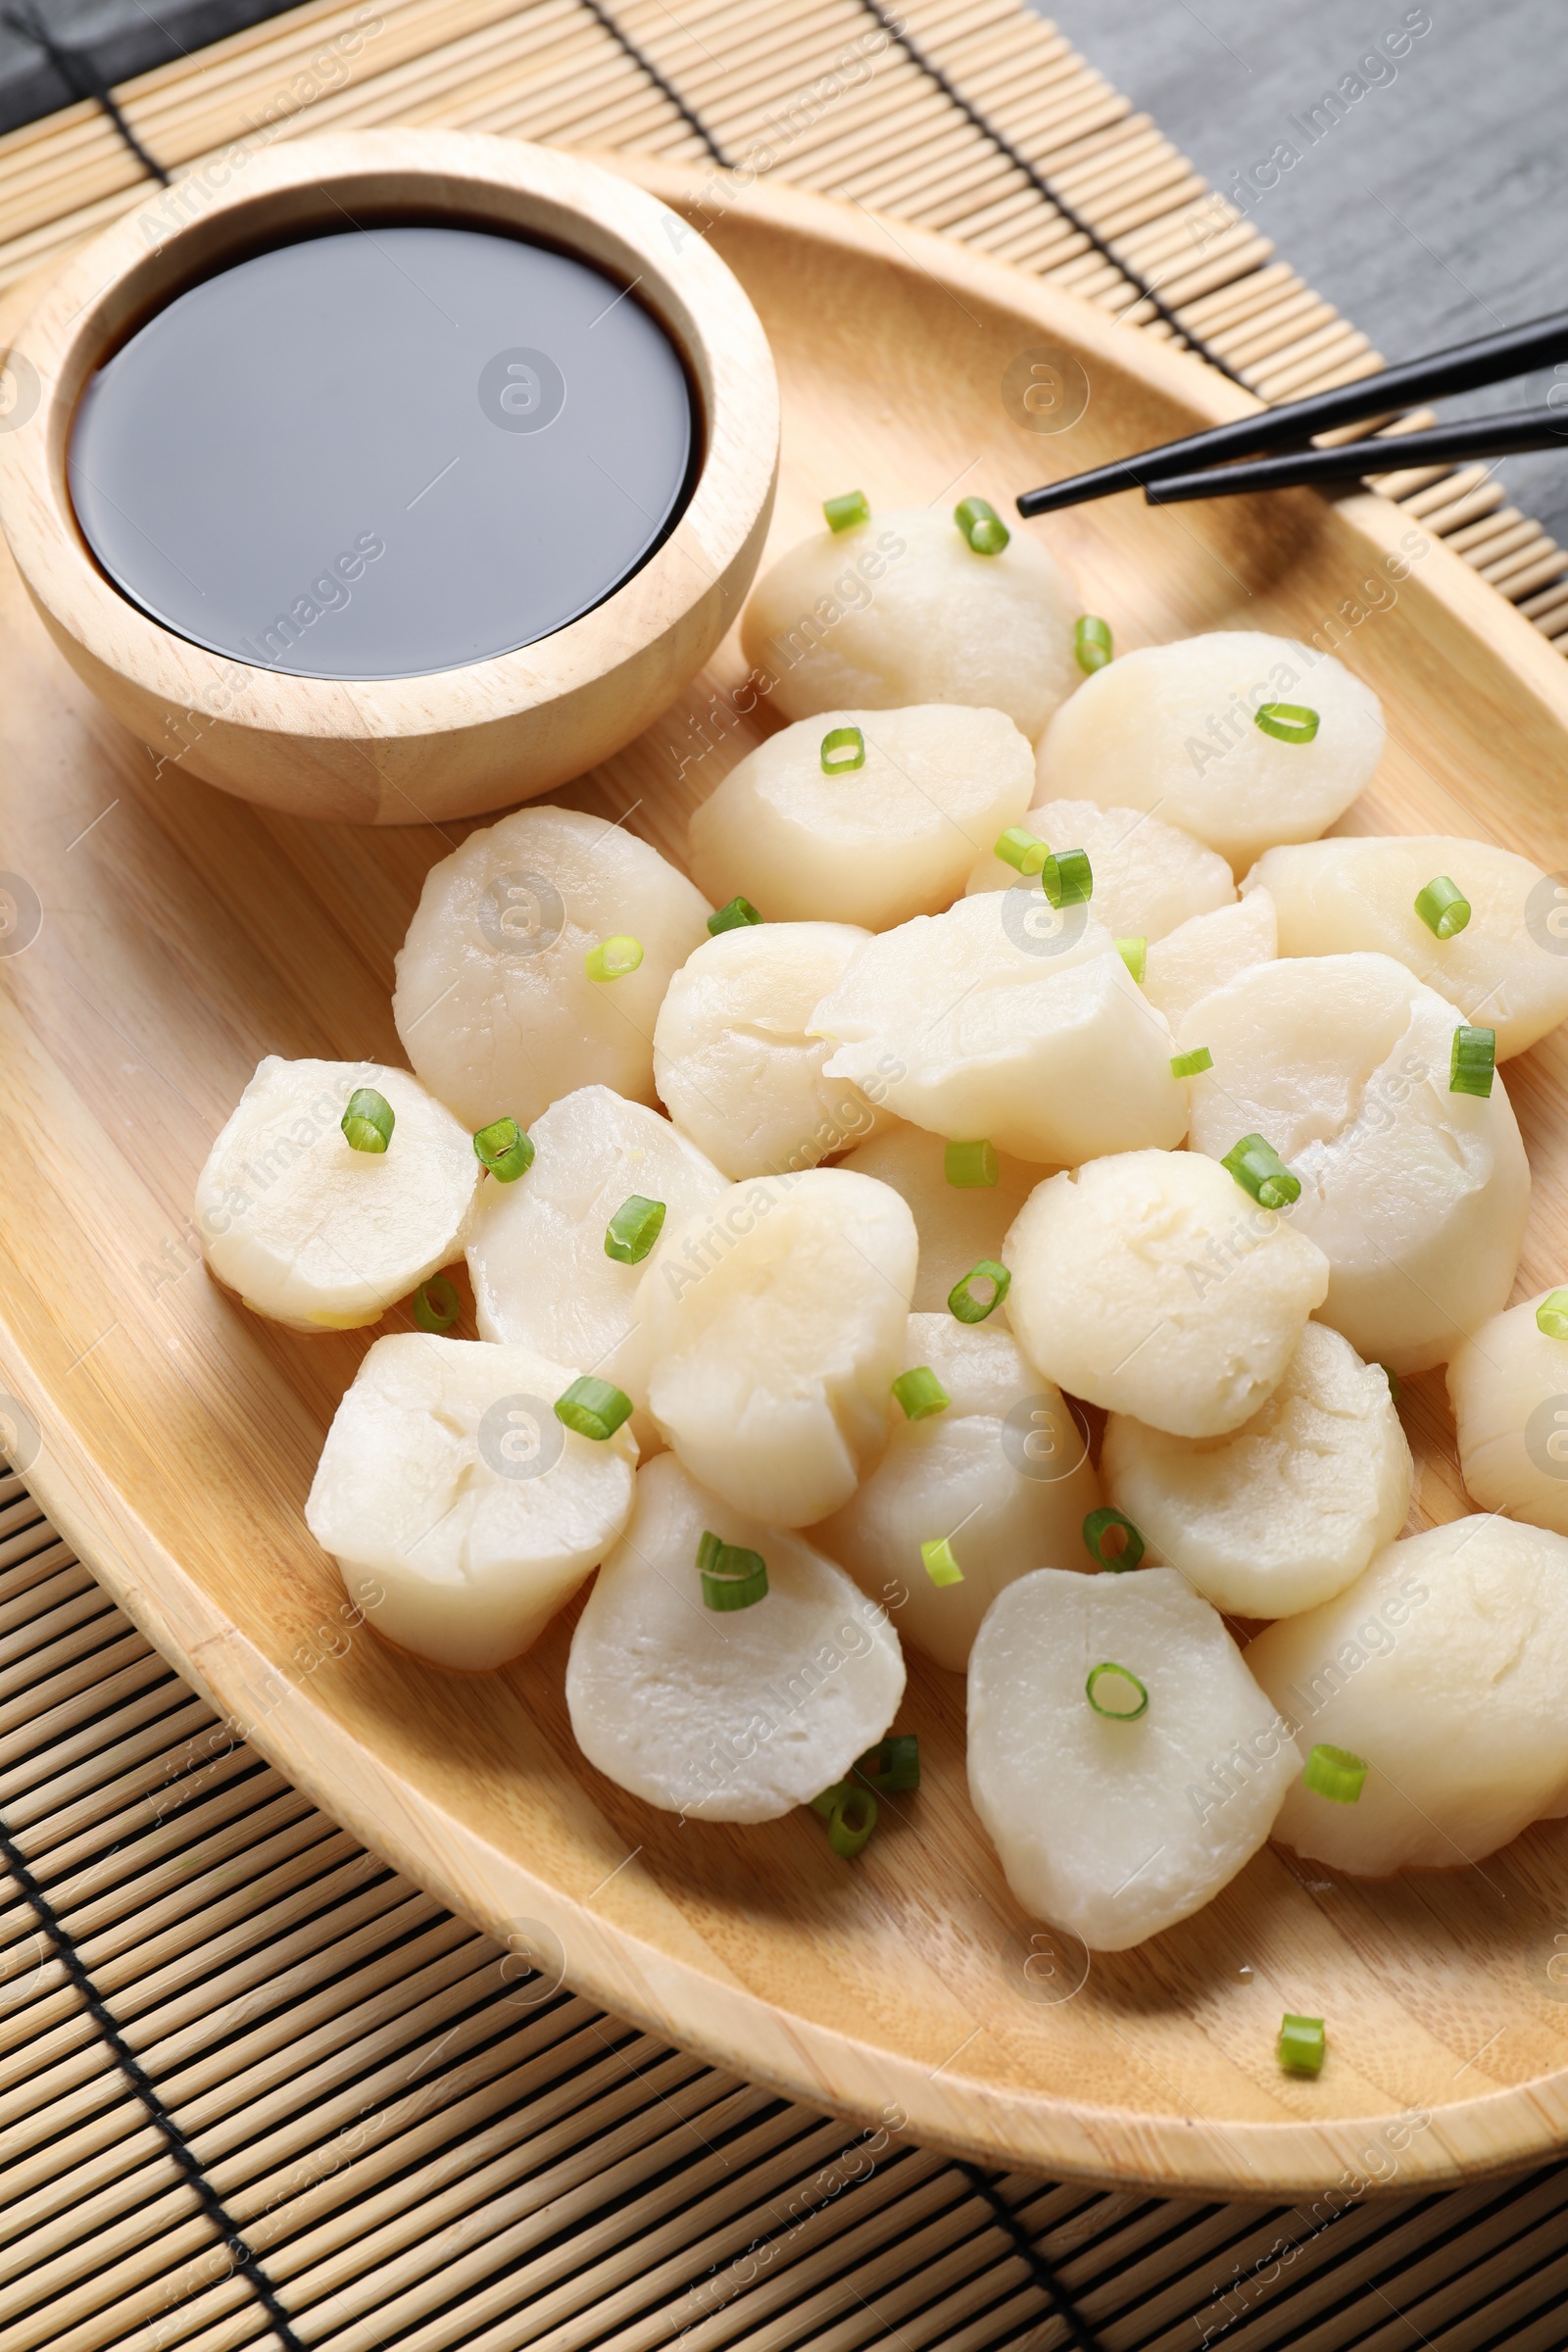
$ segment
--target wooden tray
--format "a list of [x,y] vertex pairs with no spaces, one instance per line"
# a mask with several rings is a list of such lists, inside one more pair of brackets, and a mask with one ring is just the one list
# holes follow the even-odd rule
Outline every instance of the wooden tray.
[[[1268,1850],[1202,1915],[1139,1951],[1083,1964],[1019,1914],[964,1796],[962,1683],[913,1662],[904,1721],[920,1729],[927,1779],[852,1869],[835,1860],[809,1815],[744,1832],[658,1816],[589,1771],[569,1740],[562,1690],[568,1622],[502,1677],[448,1678],[344,1627],[339,1582],[300,1519],[322,1433],[368,1339],[303,1340],[257,1321],[207,1281],[187,1233],[192,1179],[261,1054],[400,1056],[389,1011],[392,960],[426,869],[457,835],[319,827],[234,803],[148,754],[89,700],[49,645],[7,564],[0,584],[0,865],[37,894],[38,935],[0,958],[0,1385],[23,1406],[22,1454],[44,1505],[152,1639],[310,1795],[461,1914],[535,1952],[558,1941],[566,1981],[618,2012],[789,2095],[1009,2166],[1173,2190],[1301,2196],[1348,2177],[1408,2187],[1537,2160],[1568,2133],[1568,1824],[1537,1829],[1480,1867],[1375,1886],[1332,1879]],[[1029,279],[870,216],[774,187],[695,211],[760,309],[785,387],[784,472],[774,545],[810,526],[820,495],[858,484],[880,505],[992,497],[1243,410],[1246,397],[1152,340]],[[1474,831],[1568,868],[1568,683],[1557,656],[1456,558],[1372,496],[1333,506],[1299,495],[1152,514],[1125,498],[1044,526],[1121,647],[1236,623],[1304,635],[1330,627],[1388,707],[1391,748],[1355,827]],[[563,798],[619,818],[678,857],[686,813],[756,735],[724,714],[741,666],[731,638],[709,678],[626,753]],[[1568,1049],[1559,1037],[1507,1069],[1537,1180],[1523,1288],[1564,1275]],[[1406,1386],[1422,1525],[1463,1511],[1440,1374]],[[1031,430],[1012,395],[1037,356],[1083,369],[1088,408],[1061,435]],[[1283,2009],[1326,2015],[1333,2054],[1318,2082],[1283,2078],[1272,2045]],[[675,173],[625,164],[673,201]]]

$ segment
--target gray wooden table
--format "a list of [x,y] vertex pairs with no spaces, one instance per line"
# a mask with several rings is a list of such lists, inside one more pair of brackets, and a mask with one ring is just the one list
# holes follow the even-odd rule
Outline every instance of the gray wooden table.
[[[1054,0],[1042,9],[1102,73],[1147,111],[1215,187],[1234,191],[1281,256],[1370,337],[1388,359],[1403,359],[1568,306],[1568,248],[1561,206],[1568,170],[1562,123],[1568,96],[1568,14],[1560,0]],[[1563,452],[1507,459],[1496,468],[1512,500],[1568,542],[1568,440]],[[1547,398],[1554,377],[1552,371],[1445,404],[1444,415],[1482,414]],[[1272,187],[1257,192],[1253,172],[1283,145],[1296,152]]]

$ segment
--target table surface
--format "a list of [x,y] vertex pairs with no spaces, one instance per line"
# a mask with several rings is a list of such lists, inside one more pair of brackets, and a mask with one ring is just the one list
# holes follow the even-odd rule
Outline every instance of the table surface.
[[[1425,9],[1388,0],[1032,0],[1109,79],[1149,113],[1216,189],[1240,190],[1250,220],[1294,268],[1368,335],[1388,360],[1403,360],[1568,306],[1561,214],[1561,123],[1568,74],[1560,0],[1437,0]],[[1511,498],[1558,539],[1568,538],[1568,453],[1506,459],[1496,469]],[[1568,383],[1568,366],[1445,404],[1445,415],[1481,415],[1546,400],[1554,380]],[[1298,154],[1271,190],[1248,195],[1251,172],[1283,142]],[[1313,140],[1301,121],[1331,91],[1345,93],[1344,115]],[[1401,60],[1388,57],[1387,36],[1425,22]]]

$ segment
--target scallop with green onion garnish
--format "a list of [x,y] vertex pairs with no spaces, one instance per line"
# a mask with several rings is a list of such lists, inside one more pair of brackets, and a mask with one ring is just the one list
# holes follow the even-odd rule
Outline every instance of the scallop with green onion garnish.
[[579,811],[533,804],[469,836],[460,849],[431,868],[397,962],[393,1010],[400,1036],[421,1080],[474,1131],[507,1114],[526,1129],[554,1100],[589,1082],[605,1083],[630,1099],[653,1102],[653,1029],[669,976],[707,935],[708,906],[691,882],[627,828]]
[[[1119,1413],[1109,1415],[1101,1465],[1107,1493],[1145,1537],[1151,1556],[1175,1565],[1215,1607],[1244,1617],[1277,1619],[1314,1606],[1344,1590],[1404,1527],[1414,1474],[1410,1452],[1383,1367],[1364,1364],[1345,1339],[1323,1323],[1307,1322],[1277,1388],[1250,1419],[1227,1437],[1182,1440]],[[1227,1270],[1225,1254],[1217,1251],[1202,1268],[1205,1283],[1222,1290]]]
[[944,914],[916,919],[870,941],[816,1008],[810,1026],[838,1042],[825,1073],[867,1087],[880,1081],[894,1113],[956,1142],[983,1136],[1015,1157],[1061,1165],[1147,1144],[1175,1147],[1187,1131],[1186,1090],[1170,1073],[1173,1044],[1163,1018],[1146,1004],[1111,937],[1082,900],[1053,906],[1036,885],[961,900]]
[[672,977],[655,1028],[655,1084],[671,1116],[728,1177],[737,1180],[784,1168],[804,1169],[870,1136],[889,1120],[858,1087],[822,1077],[832,1044],[807,1030],[814,1007],[871,935],[854,925],[826,922],[783,922],[731,928],[704,942]]
[[[1011,1336],[992,1325],[969,1329],[946,1312],[910,1315],[906,1349],[910,1370],[894,1383],[896,1409],[888,1450],[846,1506],[813,1529],[813,1540],[875,1596],[901,1585],[908,1596],[891,1604],[902,1639],[944,1667],[962,1672],[981,1620],[998,1591],[1040,1565],[1090,1567],[1080,1535],[1085,1516],[1101,1503],[1100,1483],[1089,1455],[1087,1429],[1054,1387],[1027,1362]],[[921,1546],[945,1539],[962,1581],[936,1584],[921,1563]]]
[[1174,1031],[1199,1000],[1254,964],[1275,959],[1278,951],[1273,903],[1266,889],[1253,888],[1240,901],[1192,917],[1167,935],[1150,941],[1143,986],[1146,999],[1164,1014]]
[[1396,957],[1472,1021],[1494,1029],[1499,1061],[1524,1051],[1568,1016],[1568,888],[1530,860],[1494,844],[1444,836],[1351,837],[1272,849],[1261,858],[1245,884],[1247,893],[1265,886],[1276,902],[1280,954],[1293,958],[1372,950]]
[[[1001,710],[926,702],[907,708],[826,710],[769,737],[736,765],[691,818],[692,872],[716,902],[744,892],[774,920],[831,918],[878,929],[945,906],[958,894],[978,851],[1022,817],[1034,784],[1031,743]],[[836,734],[854,732],[861,755],[854,767],[840,765],[844,753],[824,748]]]
[[[562,1361],[583,1364],[624,1387],[629,1377],[620,1356],[635,1318],[635,1297],[646,1263],[662,1230],[716,1200],[726,1191],[726,1179],[664,1117],[599,1085],[564,1095],[535,1121],[529,1136],[535,1154],[526,1174],[514,1183],[483,1185],[466,1247],[481,1337],[531,1348]],[[638,1412],[632,1426],[644,1450],[662,1443],[646,1413]]]
[[1447,1388],[1455,1418],[1460,1467],[1466,1490],[1478,1504],[1568,1537],[1568,1290],[1556,1288],[1541,1293],[1483,1323],[1454,1354],[1447,1368]]
[[883,710],[930,701],[1003,710],[1033,742],[1056,709],[1084,680],[1074,656],[1074,625],[1082,607],[1062,569],[1041,544],[1016,531],[996,552],[982,552],[949,507],[873,512],[866,521],[839,532],[824,530],[800,542],[760,576],[741,624],[744,656],[787,718],[802,719],[849,706]]
[[304,1331],[350,1329],[370,1323],[462,1254],[480,1170],[469,1135],[411,1073],[384,1065],[268,1056],[263,1060],[210,1152],[197,1183],[193,1214],[211,1272],[258,1313]]
[[[1225,859],[1172,824],[1138,810],[1102,808],[1087,800],[1056,800],[1033,807],[1021,820],[1021,829],[1054,849],[1071,845],[1085,850],[1093,870],[1093,906],[1097,918],[1115,936],[1143,935],[1151,945],[1190,918],[1234,904],[1237,890]],[[970,872],[965,895],[1015,887],[1021,879],[1015,853],[1001,856],[989,845]]]
[[1170,1568],[1088,1576],[1047,1568],[1008,1586],[993,1603],[972,1646],[968,1684],[968,1777],[972,1801],[999,1853],[1011,1889],[1025,1910],[1105,1952],[1131,1948],[1198,1911],[1229,1883],[1264,1842],[1301,1758],[1214,1610]]
[[1365,1360],[1385,1363],[1401,1377],[1446,1361],[1469,1332],[1502,1307],[1513,1282],[1529,1202],[1531,1176],[1503,1081],[1486,1072],[1490,1093],[1451,1089],[1455,1009],[1395,959],[1373,953],[1281,960],[1252,967],[1195,1004],[1180,1027],[1179,1043],[1207,1048],[1214,1067],[1190,1081],[1193,1149],[1222,1159],[1246,1132],[1264,1135],[1301,1187],[1291,1222],[1324,1250],[1333,1272],[1321,1318],[1343,1332]]
[[387,1335],[373,1344],[333,1418],[305,1511],[311,1533],[339,1562],[351,1597],[363,1602],[371,1623],[392,1642],[438,1664],[469,1670],[493,1669],[523,1652],[618,1539],[632,1508],[637,1447],[625,1427],[599,1443],[565,1429],[552,1408],[574,1377],[566,1366],[526,1348],[411,1334]]
[[1214,1163],[1194,1152],[1141,1152],[1099,1159],[1038,1185],[1007,1237],[1003,1258],[1011,1275],[1005,1312],[1028,1358],[1069,1393],[1181,1438],[1224,1437],[1250,1419],[1283,1380],[1308,1317],[1329,1289],[1329,1265],[1321,1250]]
[[708,1208],[666,1227],[635,1298],[636,1331],[623,1359],[635,1367],[627,1380],[692,1476],[732,1503],[784,1526],[808,1526],[845,1503],[887,1443],[892,1381],[900,1371],[917,1256],[916,1227],[907,1206],[889,1187],[864,1176],[821,1168],[737,1184]]
[[1109,807],[1154,810],[1227,858],[1239,874],[1275,843],[1312,841],[1346,810],[1368,783],[1381,758],[1386,729],[1377,696],[1333,658],[1296,641],[1250,631],[1227,630],[1124,654],[1097,672],[1056,715],[1039,746],[1039,798],[1088,798]]
[[634,1510],[623,1541],[606,1559],[573,1634],[565,1692],[574,1736],[588,1761],[619,1786],[662,1809],[700,1819],[748,1823],[778,1818],[844,1779],[893,1723],[906,1679],[900,1646],[883,1608],[865,1598],[843,1571],[798,1535],[755,1520],[697,1485],[672,1455],[662,1455],[638,1472]]
[[1533,1822],[1568,1808],[1568,1539],[1496,1516],[1471,1516],[1388,1545],[1351,1587],[1324,1605],[1266,1628],[1248,1647],[1246,1663],[1293,1727],[1301,1754],[1319,1745],[1334,1747],[1368,1767],[1353,1802],[1298,1782],[1287,1797],[1275,1834],[1302,1855],[1353,1874],[1377,1877],[1404,1868],[1452,1869],[1487,1857]]
[[953,1182],[949,1175],[949,1153],[962,1149],[924,1129],[899,1122],[844,1157],[841,1167],[888,1184],[907,1202],[918,1233],[919,1258],[912,1306],[916,1311],[945,1312],[951,1291],[981,1259],[998,1260],[1007,1229],[1042,1174],[1041,1166],[996,1152],[980,1171],[985,1176],[995,1164],[994,1182]]

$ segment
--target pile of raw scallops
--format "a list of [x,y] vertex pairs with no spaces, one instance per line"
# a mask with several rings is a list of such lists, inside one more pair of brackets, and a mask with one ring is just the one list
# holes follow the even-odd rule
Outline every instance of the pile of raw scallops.
[[[394,1017],[412,1067],[265,1059],[211,1152],[196,1197],[210,1270],[257,1312],[305,1331],[368,1326],[411,1299],[416,1327],[374,1338],[330,1428],[305,1515],[376,1628],[419,1658],[473,1671],[514,1660],[592,1577],[570,1642],[566,1698],[582,1755],[637,1798],[694,1819],[755,1824],[813,1804],[837,1855],[863,1847],[882,1792],[916,1784],[918,1730],[898,1729],[906,1644],[967,1681],[969,1792],[1020,1905],[1100,1950],[1131,1947],[1200,1909],[1270,1837],[1350,1874],[1472,1862],[1568,1804],[1568,1290],[1510,1306],[1531,1181],[1500,1065],[1568,1016],[1568,893],[1525,858],[1479,840],[1324,836],[1372,778],[1385,739],[1378,699],[1339,662],[1300,643],[1239,630],[1120,654],[1052,558],[985,506],[872,514],[857,492],[760,581],[743,623],[759,702],[784,722],[722,778],[692,820],[688,878],[621,824],[534,804],[475,833],[430,871],[398,960]],[[1397,1410],[1399,1378],[1446,1363],[1473,1516],[1405,1538],[1413,1467]],[[466,1259],[481,1337],[463,1340],[449,1268]]]

